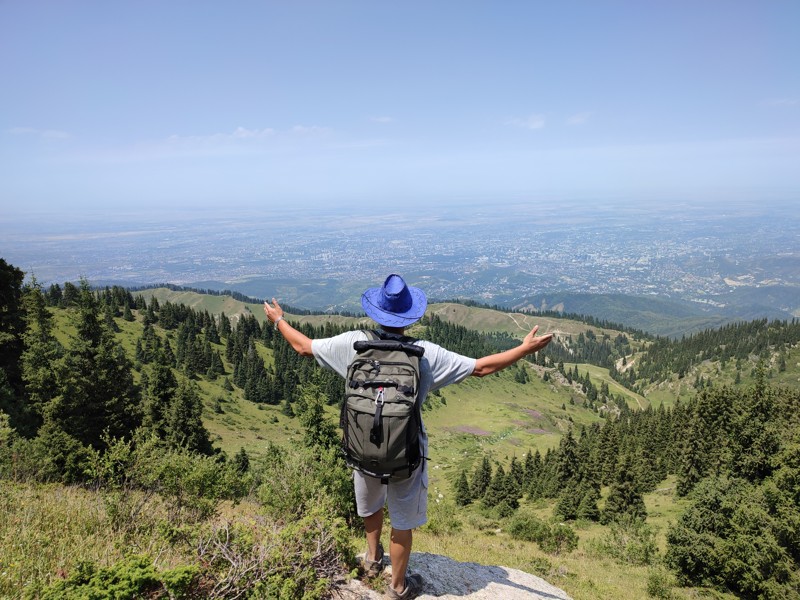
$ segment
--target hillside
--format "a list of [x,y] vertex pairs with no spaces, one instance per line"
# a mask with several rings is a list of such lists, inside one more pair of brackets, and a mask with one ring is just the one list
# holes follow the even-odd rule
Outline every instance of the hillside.
[[[752,334],[735,326],[675,342],[552,316],[512,313],[451,303],[434,304],[411,333],[456,349],[472,348],[481,354],[506,347],[536,324],[557,334],[557,341],[526,363],[485,379],[472,379],[430,397],[424,416],[431,440],[430,523],[417,532],[416,548],[462,561],[504,565],[540,575],[578,598],[694,597],[692,588],[677,588],[676,582],[703,587],[703,580],[680,565],[686,546],[674,537],[687,511],[700,510],[691,490],[719,484],[711,475],[722,465],[743,482],[714,493],[764,494],[771,484],[783,490],[794,472],[790,435],[797,412],[797,394],[776,385],[796,381],[800,368],[791,324],[748,324]],[[0,470],[19,487],[4,493],[10,508],[18,499],[53,515],[68,515],[69,523],[87,523],[85,512],[96,489],[103,508],[90,527],[110,523],[109,534],[90,549],[71,537],[85,559],[117,569],[149,569],[155,562],[131,563],[116,551],[115,531],[128,536],[141,551],[159,547],[159,571],[193,563],[198,542],[205,549],[228,518],[240,529],[262,512],[276,519],[319,519],[320,532],[338,527],[311,507],[347,518],[347,478],[327,449],[310,445],[309,431],[333,444],[341,381],[293,354],[272,327],[264,327],[260,305],[166,288],[130,294],[121,289],[90,291],[66,288],[62,297],[42,296],[53,306],[36,308],[37,294],[29,289],[25,299],[30,321],[26,344],[45,344],[21,357],[31,392],[46,400],[52,373],[63,392],[51,398],[39,436],[26,441],[0,422]],[[0,533],[14,582],[28,576],[40,586],[55,582],[56,565],[75,566],[56,545],[50,550],[36,532],[48,530],[50,517],[36,512],[40,525],[26,525],[27,514],[14,511]],[[94,417],[121,408],[120,420],[137,404],[144,413],[136,443],[108,437],[109,428],[90,426]],[[312,338],[364,324],[363,318],[319,315],[287,315]],[[644,363],[681,361],[689,352],[698,357],[683,374],[665,372],[663,380],[634,377]],[[714,354],[724,336],[739,337],[754,349],[737,360]],[[35,565],[13,548],[14,531],[21,531],[27,548],[39,548],[42,564]],[[40,481],[59,481],[88,487],[87,491],[36,491]],[[710,573],[710,586],[741,586],[741,579],[723,580]],[[727,388],[713,382],[726,381],[732,364],[740,377]],[[151,516],[139,525],[130,520],[146,506]],[[129,398],[109,404],[105,389]],[[283,581],[305,581],[298,573],[277,575]],[[73,388],[81,390],[79,404],[67,404]],[[125,422],[106,421],[124,436]],[[182,472],[188,479],[164,485]],[[9,422],[25,424],[21,412]],[[666,560],[682,580],[661,565]],[[98,415],[84,408],[95,401]],[[51,319],[53,339],[44,334]],[[267,535],[260,528],[244,536]],[[782,522],[773,524],[780,541]],[[246,542],[237,552],[256,548]]]

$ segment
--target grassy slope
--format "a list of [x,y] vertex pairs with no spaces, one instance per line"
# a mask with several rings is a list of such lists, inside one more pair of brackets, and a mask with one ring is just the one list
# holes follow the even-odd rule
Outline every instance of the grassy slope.
[[[486,452],[505,463],[513,455],[520,457],[529,449],[545,449],[558,443],[561,434],[569,425],[569,416],[577,426],[599,420],[594,413],[570,404],[570,398],[577,395],[572,388],[544,383],[536,376],[527,386],[515,383],[509,374],[504,373],[482,380],[473,379],[442,391],[445,404],[431,399],[436,408],[425,413],[425,420],[440,467],[448,476],[462,468],[472,468],[475,458]],[[227,452],[235,452],[241,447],[256,456],[262,453],[267,440],[282,442],[298,436],[298,421],[281,415],[279,407],[259,406],[243,400],[241,391],[225,392],[219,380],[215,382],[200,381],[206,403],[205,420],[216,444]],[[429,312],[468,328],[484,332],[499,331],[522,337],[537,323],[541,331],[556,331],[560,335],[575,335],[590,328],[581,322],[508,313],[456,304],[430,305]],[[182,303],[199,311],[208,310],[211,314],[223,312],[230,317],[250,313],[263,323],[264,315],[260,305],[243,303],[230,298],[158,288],[141,292],[148,301],[152,296],[163,302]],[[326,322],[370,324],[370,320],[326,315],[290,316],[291,321],[320,325]],[[607,380],[614,389],[631,395],[631,405],[637,405],[632,394],[611,380],[604,369],[590,366],[592,379]],[[124,346],[132,355],[136,338],[125,335]],[[221,399],[222,415],[214,412],[215,399]],[[270,352],[262,349],[267,366],[271,363]],[[125,324],[128,331],[133,332],[139,324]],[[469,433],[468,428],[476,428],[477,433]],[[608,331],[614,337],[618,332]]]
[[[432,409],[424,413],[431,440],[430,482],[431,520],[437,518],[437,512],[452,506],[451,487],[462,468],[471,472],[484,454],[506,465],[512,456],[522,459],[527,451],[555,446],[571,421],[577,426],[599,420],[597,414],[569,403],[576,389],[536,378],[524,385],[515,382],[508,372],[483,379],[472,379],[442,391],[442,398],[431,398]],[[426,526],[415,534],[415,550],[443,553],[458,560],[504,565],[536,573],[569,592],[576,600],[604,600],[608,598],[645,598],[649,568],[621,565],[592,552],[592,543],[608,531],[597,524],[578,524],[576,528],[581,541],[577,550],[565,556],[546,555],[534,544],[512,540],[497,523],[480,515],[475,507],[456,514],[462,530],[441,534]],[[280,415],[280,407],[258,406],[244,400],[240,390],[225,392],[221,379],[214,382],[199,380],[206,408],[204,418],[216,444],[231,455],[243,446],[254,458],[263,453],[267,440],[284,443],[299,439],[299,421]],[[582,323],[509,314],[458,305],[432,305],[431,312],[470,328],[486,331],[507,331],[521,336],[537,321],[543,330],[575,335],[588,327]],[[264,317],[259,305],[248,306],[228,298],[157,289],[153,294],[160,300],[183,303],[200,310],[234,316],[248,310],[260,319]],[[615,393],[627,392],[630,405],[673,403],[677,393],[688,398],[694,375],[652,391],[645,398],[629,393],[610,380],[605,369],[579,364],[581,374],[587,369],[598,386],[605,379]],[[646,498],[650,524],[659,529],[658,544],[664,549],[666,526],[682,512],[685,501],[675,499],[670,481]],[[142,324],[116,320],[122,331],[119,340],[132,357]],[[800,349],[789,351],[787,373],[775,373],[775,381],[797,381],[800,370]],[[50,493],[60,499],[64,493],[48,490],[30,491],[20,488],[5,498],[33,496],[49,503]],[[65,312],[56,311],[59,337],[65,342],[71,329]],[[543,504],[522,507],[547,518],[552,515],[552,506]],[[77,532],[72,542],[64,542],[93,555]],[[697,598],[695,590],[673,590],[676,598]],[[320,324],[329,317],[309,316],[297,319]],[[271,363],[270,351],[261,349],[266,362]],[[715,371],[717,365],[706,365],[707,375]],[[732,366],[722,375],[733,380]],[[213,411],[218,399],[223,413]],[[338,321],[353,321],[342,317],[334,317]],[[749,377],[749,371],[743,368],[743,377]],[[109,539],[102,547],[116,543]],[[328,408],[334,419],[335,408]],[[101,551],[110,557],[115,552]],[[36,528],[26,530],[32,536]]]

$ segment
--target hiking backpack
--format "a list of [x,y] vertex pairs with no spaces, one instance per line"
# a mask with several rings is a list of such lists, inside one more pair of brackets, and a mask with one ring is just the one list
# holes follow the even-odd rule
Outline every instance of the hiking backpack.
[[347,371],[345,398],[342,407],[340,423],[343,430],[342,447],[347,464],[367,475],[381,479],[384,484],[393,479],[409,477],[422,461],[420,439],[423,430],[419,398],[420,376],[419,363],[425,349],[413,344],[412,338],[384,332],[368,331],[370,339],[353,343],[356,354]]

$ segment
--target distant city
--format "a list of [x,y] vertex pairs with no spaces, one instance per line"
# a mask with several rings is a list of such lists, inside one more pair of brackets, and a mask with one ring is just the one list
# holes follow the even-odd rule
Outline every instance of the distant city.
[[379,284],[389,272],[399,272],[437,299],[472,299],[484,303],[514,306],[534,296],[568,292],[575,293],[645,295],[723,306],[732,293],[766,288],[783,290],[773,308],[795,315],[800,307],[800,216],[791,207],[727,206],[702,207],[685,205],[655,207],[564,205],[497,205],[433,208],[422,214],[380,213],[356,215],[333,209],[193,215],[95,216],[20,219],[0,225],[0,255],[44,284],[85,279],[94,284],[144,285],[163,282],[206,289],[230,289],[258,297],[275,296],[302,308],[337,310],[357,308],[358,288]]

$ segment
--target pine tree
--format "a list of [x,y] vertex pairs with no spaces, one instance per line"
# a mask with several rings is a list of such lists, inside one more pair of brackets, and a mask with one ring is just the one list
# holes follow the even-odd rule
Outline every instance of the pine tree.
[[234,457],[233,462],[236,472],[240,474],[244,474],[250,470],[250,461],[249,456],[243,447],[241,447]]
[[10,426],[16,430],[19,426],[26,430],[30,425],[23,399],[24,392],[22,378],[21,359],[23,351],[23,337],[25,330],[25,318],[22,300],[22,285],[24,273],[0,257],[0,368],[5,374],[7,393],[7,399],[0,405],[0,409],[10,416]]
[[455,501],[457,506],[468,506],[472,501],[472,497],[469,484],[467,478],[466,471],[462,470],[455,486]]
[[[305,389],[302,395],[302,402],[306,407],[300,414],[300,422],[304,429],[304,445],[310,448],[316,448],[327,449],[334,448],[338,445],[339,441],[335,425],[329,421],[325,414],[321,398],[314,388]],[[286,405],[291,411],[291,405],[286,401]]]
[[26,291],[23,298],[26,316],[26,326],[24,338],[24,351],[22,355],[22,368],[27,400],[27,418],[24,424],[20,422],[15,428],[20,434],[33,435],[43,422],[45,408],[59,394],[59,375],[57,370],[65,350],[53,334],[52,317],[46,306],[45,298],[35,280]]
[[142,385],[144,390],[143,413],[143,426],[150,430],[161,439],[166,439],[169,426],[169,417],[178,383],[170,367],[159,362],[153,366]]
[[617,475],[611,486],[606,503],[601,515],[601,522],[605,524],[618,520],[625,515],[636,520],[644,520],[647,514],[642,495],[637,487],[633,471],[631,454],[626,454],[619,465]]
[[487,490],[492,479],[492,472],[491,465],[487,456],[484,456],[482,462],[476,470],[476,472],[472,482],[472,499],[478,499],[483,498]]
[[507,492],[506,483],[506,473],[502,466],[498,464],[497,468],[485,493],[482,500],[483,504],[486,508],[491,508],[497,506],[506,499]]
[[175,448],[183,448],[192,452],[209,455],[213,454],[213,449],[208,432],[202,422],[202,403],[196,385],[187,380],[181,380],[178,386],[167,416],[166,441]]
[[54,425],[83,444],[99,448],[103,448],[105,433],[111,439],[129,436],[139,423],[138,398],[131,371],[131,365],[124,352],[100,318],[97,303],[85,280],[80,289],[78,311],[75,321],[76,334],[59,366],[59,394],[46,409],[46,420],[51,419]]
[[586,481],[582,481],[577,490],[577,494],[580,499],[576,508],[576,518],[592,521],[598,521],[600,518],[600,512],[598,508],[598,502],[600,499],[600,492],[598,488]]

